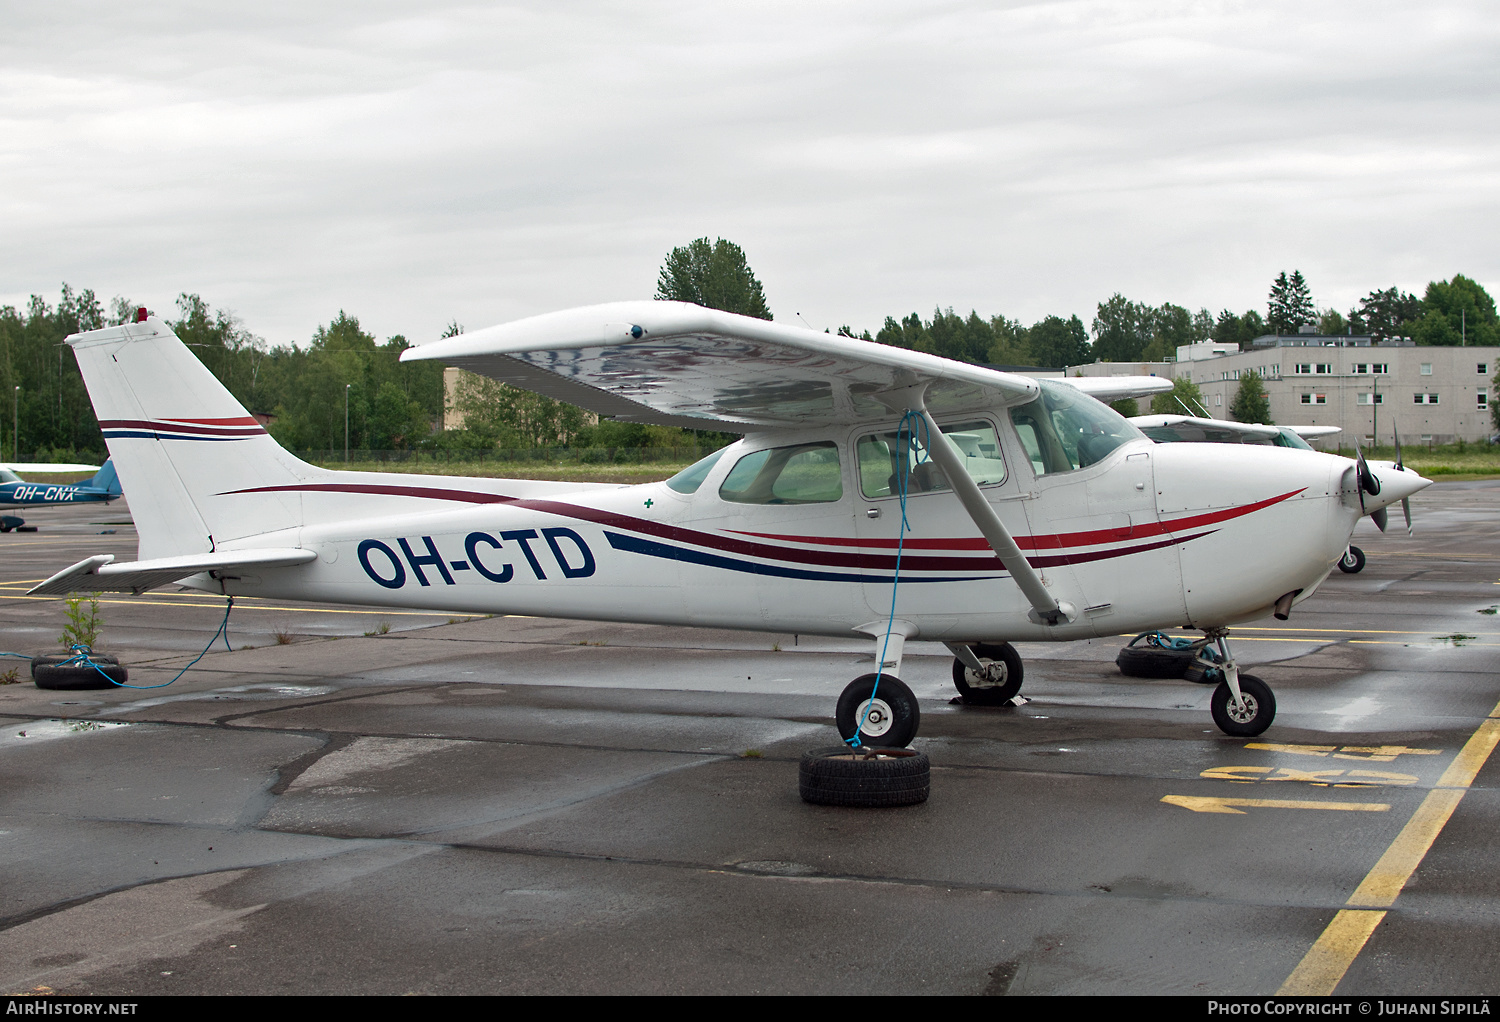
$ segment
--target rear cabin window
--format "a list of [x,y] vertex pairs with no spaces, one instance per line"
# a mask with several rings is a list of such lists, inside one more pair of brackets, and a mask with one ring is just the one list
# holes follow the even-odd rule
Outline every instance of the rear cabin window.
[[[869,499],[899,494],[904,472],[908,494],[949,490],[952,486],[925,449],[927,430],[919,428],[911,433],[895,431],[861,436],[856,445],[862,492]],[[942,427],[944,436],[962,459],[969,475],[981,486],[1005,482],[1006,468],[992,423],[980,421]]]
[[1098,463],[1116,448],[1133,439],[1144,439],[1144,434],[1116,411],[1068,385],[1039,379],[1042,393],[1034,402],[1010,410],[1011,417],[1037,476],[1070,471]]
[[818,442],[756,451],[742,457],[729,472],[719,490],[720,497],[726,501],[751,504],[806,504],[838,501],[843,495],[841,466],[837,445],[831,442]]

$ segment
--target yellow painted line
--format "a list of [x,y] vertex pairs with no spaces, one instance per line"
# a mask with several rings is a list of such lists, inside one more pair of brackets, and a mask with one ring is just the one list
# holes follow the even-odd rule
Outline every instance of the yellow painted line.
[[[1478,647],[1489,647],[1500,646],[1500,643],[1487,643],[1471,642],[1467,640],[1461,640],[1456,643],[1449,639],[1438,637],[1432,637],[1431,642],[1442,642],[1457,648]],[[1390,640],[1360,640],[1350,639],[1349,644],[1363,644],[1396,645],[1408,646],[1413,644]]]
[[1484,722],[1476,730],[1400,832],[1346,903],[1349,907],[1339,911],[1277,993],[1283,996],[1331,996],[1375,929],[1429,851],[1477,775],[1500,742],[1500,703]]
[[1269,808],[1346,811],[1381,812],[1389,810],[1389,805],[1378,803],[1361,803],[1332,801],[1260,799],[1167,795],[1161,801],[1197,812],[1245,815],[1242,808]]

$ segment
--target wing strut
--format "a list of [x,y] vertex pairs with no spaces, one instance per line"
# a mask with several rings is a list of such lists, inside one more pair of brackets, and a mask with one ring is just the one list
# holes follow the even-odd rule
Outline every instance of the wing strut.
[[925,384],[898,392],[907,405],[922,415],[931,434],[927,452],[943,471],[965,510],[1032,605],[1031,619],[1037,623],[1054,625],[1071,622],[1074,613],[1071,607],[1059,603],[1046,588],[1038,574],[1025,558],[1018,546],[959,458],[956,448],[943,435],[924,403]]

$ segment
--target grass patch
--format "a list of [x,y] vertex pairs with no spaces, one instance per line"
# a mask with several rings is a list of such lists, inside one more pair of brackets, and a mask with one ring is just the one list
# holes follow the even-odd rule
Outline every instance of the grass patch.
[[14,667],[9,670],[0,674],[0,685],[5,685],[20,683],[19,668]]
[[380,621],[377,625],[375,629],[363,633],[365,637],[371,637],[388,634],[390,631],[390,624],[385,621]]

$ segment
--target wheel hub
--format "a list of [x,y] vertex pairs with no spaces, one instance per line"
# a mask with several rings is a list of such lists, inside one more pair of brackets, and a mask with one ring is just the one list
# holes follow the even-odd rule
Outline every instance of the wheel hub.
[[965,676],[972,688],[981,688],[1000,687],[1004,685],[1008,676],[1006,664],[1002,661],[980,660],[984,670],[977,674],[970,668],[965,668]]
[[1226,706],[1226,712],[1230,719],[1239,724],[1247,724],[1253,721],[1258,710],[1258,704],[1254,697],[1247,693],[1242,691],[1240,704],[1236,704],[1232,695]]
[[888,703],[881,699],[876,698],[867,701],[858,707],[856,719],[862,722],[860,726],[860,734],[872,737],[881,737],[890,730],[894,722],[894,715]]

